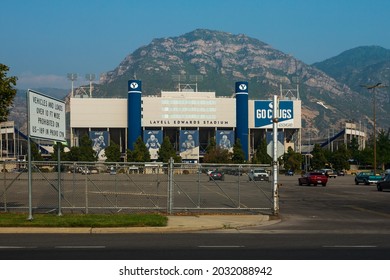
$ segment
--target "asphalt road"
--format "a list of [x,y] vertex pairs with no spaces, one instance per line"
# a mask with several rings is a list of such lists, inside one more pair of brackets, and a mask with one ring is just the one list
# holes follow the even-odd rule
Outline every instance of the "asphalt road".
[[146,234],[96,234],[90,235],[80,234],[1,234],[0,239],[0,259],[145,259],[264,259],[277,260],[296,259],[301,260],[314,259],[362,259],[383,260],[390,259],[390,210],[388,206],[390,192],[377,192],[375,186],[355,185],[352,176],[339,177],[331,180],[326,187],[318,186],[297,186],[297,176],[291,177],[281,176],[280,181],[282,185],[280,191],[280,222],[258,227],[188,233]]

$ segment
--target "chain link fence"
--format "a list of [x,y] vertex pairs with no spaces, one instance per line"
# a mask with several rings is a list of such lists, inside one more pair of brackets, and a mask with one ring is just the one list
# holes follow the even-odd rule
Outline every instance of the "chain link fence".
[[[271,167],[267,165],[228,165],[171,163],[167,164],[159,163],[109,163],[61,162],[59,173],[57,162],[32,162],[31,207],[34,213],[111,213],[134,212],[158,212],[171,214],[184,213],[272,213],[273,207],[273,192],[272,175],[263,178],[259,181],[251,175],[255,169],[261,168],[270,173]],[[27,166],[26,162],[5,161],[0,163],[0,211],[14,211],[25,212],[30,209]]]

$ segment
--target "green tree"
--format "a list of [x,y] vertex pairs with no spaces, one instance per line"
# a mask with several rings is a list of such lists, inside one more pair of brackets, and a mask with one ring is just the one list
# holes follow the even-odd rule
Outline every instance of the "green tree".
[[312,153],[311,165],[312,169],[320,169],[324,168],[327,162],[328,162],[324,154],[324,152],[320,145],[316,144],[315,143]]
[[120,147],[119,145],[112,141],[110,141],[110,145],[107,147],[105,149],[106,162],[118,162],[121,160],[121,156]]
[[[67,152],[66,154],[64,150],[65,148],[66,147],[62,144],[60,144],[60,160],[63,161],[68,160],[68,159]],[[53,161],[57,161],[58,159],[58,145],[57,143],[53,145],[53,153],[51,155]]]
[[204,156],[203,161],[206,163],[230,163],[231,161],[231,154],[228,149],[223,149],[217,146],[214,138],[211,138],[209,144],[206,149],[206,153]]
[[256,152],[252,160],[253,163],[270,164],[272,161],[272,157],[269,156],[267,152],[267,146],[266,139],[261,139],[257,147]]
[[283,159],[285,169],[290,169],[296,171],[301,170],[302,162],[302,156],[300,153],[296,153],[290,146],[287,151],[288,152],[284,154]]
[[233,163],[239,164],[237,163],[243,163],[245,162],[245,158],[244,151],[243,151],[241,143],[239,138],[237,138],[233,147],[233,154],[232,159]]
[[0,101],[1,99],[0,106],[0,122],[7,121],[9,113],[9,109],[12,104],[17,91],[17,90],[13,88],[16,84],[17,78],[13,76],[11,77],[7,77],[7,72],[9,71],[9,67],[5,65],[0,63]]
[[381,130],[380,130],[377,136],[377,143],[376,147],[377,151],[377,157],[378,167],[379,165],[383,171],[388,164],[389,166],[390,160],[390,151],[389,147],[390,147],[389,131]]
[[90,162],[98,160],[92,147],[92,141],[87,134],[86,134],[82,136],[80,140],[79,151],[79,156],[78,161],[83,161]]
[[358,138],[354,136],[351,140],[348,145],[348,148],[351,158],[355,160],[358,160],[360,156],[360,149],[358,141]]
[[133,150],[127,150],[127,158],[128,162],[151,162],[149,150],[147,148],[141,137],[142,136],[139,136],[133,146]]
[[177,156],[174,148],[170,141],[169,137],[167,136],[165,136],[162,143],[160,148],[158,152],[158,161],[160,161],[166,163],[170,161],[168,160],[172,157],[173,158],[175,162],[181,162],[181,160],[180,156]]
[[359,157],[359,164],[362,165],[369,165],[373,166],[373,147],[371,146],[366,146],[366,148],[360,152]]
[[350,166],[348,160],[350,157],[350,152],[346,147],[344,144],[341,144],[336,151],[335,150],[331,156],[331,159],[332,167],[337,170],[345,170],[350,168]]
[[67,154],[66,152],[66,160],[69,161],[79,161],[80,155],[80,147],[74,146],[73,147],[72,146]]
[[43,158],[38,147],[38,145],[32,142],[31,143],[31,155],[32,161],[43,161]]

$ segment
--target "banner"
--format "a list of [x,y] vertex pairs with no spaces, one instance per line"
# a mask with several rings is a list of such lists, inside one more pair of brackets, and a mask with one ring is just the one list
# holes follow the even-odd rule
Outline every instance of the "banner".
[[233,151],[233,147],[235,139],[234,136],[234,131],[230,130],[217,130],[216,135],[216,143],[218,147],[222,149],[226,149],[230,151],[231,152]]
[[197,130],[181,130],[180,133],[180,155],[183,161],[191,162],[195,162],[194,163],[199,161],[199,131]]
[[148,149],[150,154],[151,160],[157,160],[158,158],[158,152],[161,146],[161,144],[163,140],[163,135],[162,130],[144,130],[143,138],[145,144]]
[[[255,122],[254,123],[256,128],[272,128],[273,118],[273,101],[254,101]],[[280,100],[279,105],[279,111],[278,128],[289,128],[294,126],[294,109],[293,111],[294,106],[293,101]]]
[[110,145],[109,144],[109,132],[107,131],[90,131],[89,134],[89,138],[91,139],[92,143],[92,147],[95,152],[95,156],[97,156],[99,161],[100,160],[105,160],[106,158],[104,152],[105,148]]

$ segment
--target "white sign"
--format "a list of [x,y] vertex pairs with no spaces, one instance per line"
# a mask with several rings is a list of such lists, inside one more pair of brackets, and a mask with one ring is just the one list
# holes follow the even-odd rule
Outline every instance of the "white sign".
[[65,102],[49,97],[37,92],[30,90],[27,91],[28,108],[29,130],[28,132],[30,137],[37,138],[41,138],[56,141],[65,141],[66,133],[65,108]]

